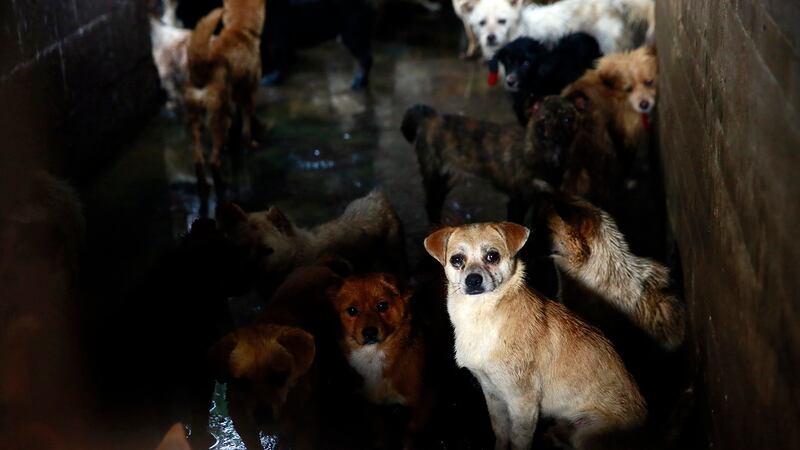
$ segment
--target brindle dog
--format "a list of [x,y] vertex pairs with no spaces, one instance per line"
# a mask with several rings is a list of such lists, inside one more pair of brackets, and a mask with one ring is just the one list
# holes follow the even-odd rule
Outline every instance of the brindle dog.
[[572,103],[557,96],[551,96],[534,105],[532,117],[525,130],[515,125],[502,125],[455,115],[438,115],[434,109],[425,105],[414,106],[405,113],[401,129],[406,139],[415,146],[423,178],[426,195],[426,208],[429,220],[433,223],[440,222],[441,210],[447,194],[453,184],[453,178],[460,173],[471,173],[490,180],[495,188],[509,195],[508,220],[521,223],[538,192],[551,190],[560,185],[566,158],[576,134],[581,128],[581,117]]

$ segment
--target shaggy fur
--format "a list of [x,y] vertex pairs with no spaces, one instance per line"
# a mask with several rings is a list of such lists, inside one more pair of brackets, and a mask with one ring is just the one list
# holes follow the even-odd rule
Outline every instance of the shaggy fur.
[[[582,200],[574,198],[563,201],[557,201],[548,218],[548,225],[552,234],[555,261],[561,272],[569,278],[571,282],[579,283],[602,301],[622,314],[667,350],[675,350],[682,344],[685,334],[685,307],[677,298],[667,292],[669,285],[669,269],[653,260],[637,257],[630,252],[625,237],[621,234],[612,218],[605,212]],[[563,298],[563,291],[561,295],[564,303],[582,311],[588,310],[580,305],[582,298]],[[593,323],[598,323],[591,317],[586,317]]]
[[570,429],[569,442],[576,449],[590,448],[596,440],[608,433],[632,430],[645,421],[646,407],[636,384],[609,342],[597,331],[574,316],[561,304],[551,301],[528,289],[524,282],[524,264],[515,257],[528,238],[529,230],[519,225],[505,222],[476,224],[444,228],[428,236],[424,242],[426,250],[444,266],[448,285],[447,308],[455,330],[455,357],[458,365],[469,369],[479,381],[485,396],[498,449],[529,449],[540,416],[553,417]]
[[344,259],[358,272],[380,270],[405,271],[405,255],[401,223],[394,209],[381,191],[376,190],[363,197],[352,201],[338,218],[310,229],[299,228],[275,206],[267,210],[247,214],[235,204],[223,205],[217,213],[223,228],[234,241],[248,248],[252,256],[261,267],[269,283],[276,285],[294,268],[313,263],[322,256],[334,256]]
[[633,48],[641,44],[641,40],[637,40],[635,30],[640,27],[647,28],[647,35],[652,35],[654,27],[654,0],[562,0],[554,4],[546,6],[531,5],[522,9],[517,35],[530,37],[545,42],[554,42],[566,34],[577,32],[584,32],[593,36],[599,43],[602,53],[609,54]]
[[503,65],[505,74],[504,85],[507,90],[511,91],[515,113],[521,125],[525,126],[530,118],[530,107],[545,96],[559,94],[568,85],[582,76],[585,71],[593,66],[595,60],[601,56],[596,40],[586,33],[574,33],[561,38],[552,49],[533,39],[527,38],[518,38],[501,48],[490,63],[490,70],[497,70],[498,63]]
[[565,157],[576,133],[581,127],[576,110],[570,103],[554,95],[547,98],[538,106],[526,130],[453,115],[439,115],[431,107],[420,105],[410,108],[405,114],[401,128],[406,139],[414,144],[423,178],[426,195],[426,209],[431,223],[438,223],[445,198],[457,177],[467,173],[481,176],[491,181],[497,189],[509,195],[509,220],[521,221],[536,193],[559,185]]
[[[200,20],[191,37],[188,52],[189,78],[190,82],[185,95],[194,142],[194,161],[199,168],[205,164],[202,139],[207,114],[212,138],[211,165],[216,169],[221,165],[220,154],[226,141],[236,108],[242,113],[242,142],[253,149],[257,144],[253,141],[251,128],[255,104],[255,96],[261,77],[261,65],[259,49],[264,19],[264,0],[227,0],[223,9],[216,9]],[[221,18],[224,24],[222,32],[212,40],[212,35]],[[202,183],[204,179],[197,180]]]

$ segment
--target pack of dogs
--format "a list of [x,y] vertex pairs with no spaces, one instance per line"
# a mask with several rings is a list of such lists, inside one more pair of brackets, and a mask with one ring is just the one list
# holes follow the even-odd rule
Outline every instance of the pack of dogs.
[[[220,328],[213,314],[203,315],[192,326],[214,328],[194,354],[193,368],[226,385],[228,408],[234,426],[248,450],[262,449],[261,431],[278,436],[279,448],[431,448],[449,402],[469,394],[452,382],[453,374],[467,374],[482,394],[495,449],[526,449],[544,439],[557,448],[588,449],[671,448],[670,420],[681,415],[674,402],[665,404],[643,365],[676,360],[688,333],[685,307],[663,254],[651,250],[664,238],[643,223],[641,199],[657,195],[653,127],[658,78],[653,0],[453,0],[453,12],[464,23],[467,59],[483,54],[492,86],[501,75],[519,123],[503,124],[442,112],[427,104],[410,106],[398,127],[416,155],[422,177],[430,234],[420,243],[431,257],[412,268],[406,258],[403,226],[386,194],[377,189],[351,202],[338,217],[309,228],[300,227],[277,207],[250,212],[233,203],[219,205],[215,220],[195,224],[187,239],[203,232],[218,247],[220,238],[230,246],[224,270],[238,286],[205,293],[205,304],[225,304],[232,291],[254,288],[264,305],[255,317],[242,325]],[[236,110],[241,111],[243,143],[252,143],[253,99],[263,72],[265,53],[281,79],[288,57],[279,35],[298,31],[278,19],[299,13],[299,5],[260,0],[225,0],[223,6],[198,18],[193,32],[154,32],[154,55],[175,71],[185,63],[184,90],[167,87],[186,108],[194,132],[195,163],[203,166],[202,131],[207,123],[212,135],[211,165],[216,167]],[[507,217],[492,222],[464,224],[443,219],[443,206],[450,190],[464,178],[478,176],[508,196]],[[365,88],[372,62],[365,25],[371,18],[359,2],[319,2],[317,7],[346,13],[325,29],[326,38],[340,36],[360,64],[352,86]],[[212,392],[209,383],[202,383],[193,412],[177,418],[192,422],[192,447],[206,448],[204,425]],[[180,429],[172,429],[161,446],[180,438]],[[176,14],[168,10],[154,30]],[[664,222],[656,213],[645,219]]]

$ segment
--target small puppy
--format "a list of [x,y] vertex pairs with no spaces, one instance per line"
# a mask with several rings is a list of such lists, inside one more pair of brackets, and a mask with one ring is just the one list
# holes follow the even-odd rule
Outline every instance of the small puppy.
[[275,206],[267,210],[247,214],[235,204],[224,204],[217,212],[222,228],[235,242],[248,248],[255,262],[261,266],[270,283],[277,285],[294,268],[312,263],[325,254],[335,255],[345,260],[359,272],[383,269],[405,271],[405,253],[400,220],[384,193],[375,189],[364,197],[352,201],[338,218],[310,229],[299,228]]
[[345,356],[353,368],[363,379],[364,393],[370,403],[381,405],[398,404],[407,407],[412,415],[406,428],[405,448],[412,448],[415,436],[429,420],[432,401],[431,392],[425,379],[426,347],[421,335],[412,326],[412,318],[409,303],[412,294],[410,290],[401,288],[395,278],[387,274],[375,273],[364,276],[346,278],[333,302],[342,322],[343,334],[340,343]]
[[582,76],[586,70],[592,67],[596,59],[602,56],[596,40],[586,33],[574,33],[561,38],[552,49],[531,38],[518,38],[501,48],[490,62],[490,82],[496,78],[498,63],[502,65],[505,73],[504,86],[512,95],[514,110],[521,125],[525,126],[528,121],[531,106],[545,96],[560,94],[565,87]]
[[551,301],[528,289],[524,281],[524,264],[515,257],[528,238],[529,229],[516,224],[503,222],[475,224],[440,229],[427,237],[424,242],[427,252],[443,265],[447,279],[447,307],[455,332],[455,358],[458,365],[469,369],[479,381],[485,396],[496,440],[495,449],[529,449],[540,415],[553,417],[570,430],[569,443],[576,449],[585,449],[607,434],[632,430],[645,421],[646,406],[636,384],[609,342],[597,331],[574,316],[561,304]]
[[401,128],[404,136],[410,143],[414,143],[424,182],[427,214],[431,223],[438,223],[445,198],[455,178],[466,173],[478,175],[490,180],[497,189],[509,195],[509,220],[521,221],[537,192],[559,184],[564,160],[574,137],[581,126],[576,109],[571,103],[557,96],[545,98],[536,108],[526,130],[454,115],[439,115],[430,107],[421,104],[406,111]]
[[[658,67],[655,46],[645,46],[628,52],[609,55],[599,60],[597,66],[598,72],[603,79],[612,89],[625,92],[631,109],[642,116],[642,120],[638,121],[628,113],[623,120],[631,122],[625,129],[637,129],[636,125],[642,126],[649,131],[649,117],[656,105]],[[615,105],[620,109],[625,109],[620,105]],[[627,134],[633,134],[630,130]]]
[[[322,373],[330,382],[338,382],[341,371],[346,366],[336,345],[339,334],[339,322],[329,300],[338,290],[343,280],[324,265],[298,269],[279,287],[268,306],[254,323],[240,328],[222,338],[210,351],[210,358],[218,373],[218,378],[226,383],[230,415],[236,430],[248,450],[263,450],[258,431],[265,430],[293,444],[295,448],[314,448],[308,430],[322,431],[320,408],[324,388],[319,377]],[[343,382],[336,387],[346,390]]]
[[[669,270],[658,262],[633,255],[629,250],[625,238],[619,231],[615,222],[607,213],[585,201],[577,198],[556,201],[548,216],[548,226],[552,234],[554,259],[561,272],[596,296],[604,303],[623,315],[666,350],[676,350],[683,342],[686,328],[685,307],[677,298],[667,292],[669,281]],[[570,307],[582,302],[584,298],[564,298],[564,290],[560,294],[561,300]],[[596,323],[590,311],[587,318]],[[576,310],[587,310],[577,305]]]
[[162,87],[167,95],[167,108],[172,111],[176,111],[183,106],[183,100],[184,88],[188,80],[188,72],[187,51],[192,31],[178,26],[175,17],[175,4],[171,1],[166,1],[161,19],[150,17],[150,31],[153,59],[158,72]]
[[521,11],[516,37],[525,36],[547,43],[553,43],[563,36],[575,32],[585,32],[596,38],[603,54],[609,54],[633,48],[641,44],[642,39],[636,39],[636,28],[647,27],[647,35],[652,35],[654,27],[654,0],[562,0],[551,5],[529,5]]
[[[226,0],[223,9],[216,9],[203,18],[192,33],[188,50],[189,84],[184,94],[194,141],[194,161],[200,175],[204,164],[203,145],[202,141],[204,124],[208,115],[212,139],[211,166],[216,169],[221,165],[220,154],[225,144],[234,114],[234,108],[238,108],[242,115],[242,142],[251,148],[255,148],[251,128],[255,105],[255,95],[261,78],[261,65],[259,49],[264,21],[264,0]],[[212,36],[221,18],[224,24],[222,32],[212,40]],[[202,177],[197,181],[203,183],[206,178]]]

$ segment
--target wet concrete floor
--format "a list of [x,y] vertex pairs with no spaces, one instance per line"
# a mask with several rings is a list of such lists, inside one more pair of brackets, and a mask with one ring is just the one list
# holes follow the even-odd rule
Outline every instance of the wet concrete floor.
[[[369,88],[359,92],[349,89],[355,62],[340,43],[333,41],[299,53],[288,78],[283,85],[262,88],[258,95],[257,116],[263,128],[257,150],[245,153],[234,149],[223,156],[224,190],[203,197],[197,188],[190,150],[190,135],[182,118],[162,111],[146,128],[119,151],[120,157],[84,190],[89,227],[89,287],[93,294],[86,308],[99,318],[113,315],[117,306],[108,298],[121,298],[172,243],[182,236],[197,217],[212,216],[219,201],[235,201],[249,211],[265,209],[273,205],[280,207],[298,226],[311,226],[337,217],[349,202],[376,188],[384,189],[403,222],[411,268],[425,256],[421,241],[430,229],[424,209],[424,196],[414,150],[398,131],[405,110],[416,103],[427,103],[441,112],[457,113],[504,123],[515,123],[506,91],[486,86],[486,68],[481,62],[458,59],[460,26],[456,21],[416,10],[403,24],[384,29],[374,47],[375,63]],[[478,179],[464,179],[447,199],[443,218],[456,221],[504,220],[506,198]],[[241,448],[219,395],[212,416],[212,431],[219,439],[217,449]]]

